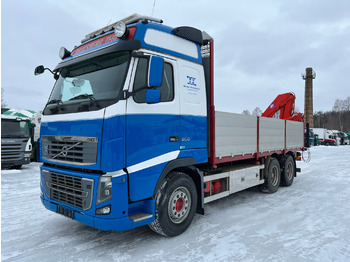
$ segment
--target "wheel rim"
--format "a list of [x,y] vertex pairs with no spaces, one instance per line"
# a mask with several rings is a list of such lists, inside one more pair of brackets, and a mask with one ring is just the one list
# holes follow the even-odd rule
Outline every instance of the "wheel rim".
[[286,170],[286,176],[288,180],[291,180],[293,177],[293,165],[290,161],[287,165]]
[[279,179],[279,174],[277,166],[273,166],[271,173],[271,182],[272,186],[277,186]]
[[169,200],[168,209],[168,211],[169,217],[173,223],[179,224],[185,220],[189,214],[189,213],[191,206],[191,198],[190,193],[187,188],[183,187],[179,187],[174,190]]

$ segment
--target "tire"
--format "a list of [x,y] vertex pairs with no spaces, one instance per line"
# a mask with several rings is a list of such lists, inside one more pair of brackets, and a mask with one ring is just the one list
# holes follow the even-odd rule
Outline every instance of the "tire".
[[272,157],[268,165],[267,172],[265,175],[265,183],[261,185],[260,190],[265,193],[273,193],[277,192],[281,181],[281,172],[280,165],[277,159]]
[[182,234],[190,225],[194,217],[197,204],[197,194],[196,187],[192,179],[187,175],[181,172],[171,172],[167,178],[163,182],[156,194],[155,199],[155,220],[148,226],[154,231],[162,235],[172,237]]
[[295,162],[292,156],[288,155],[287,155],[283,164],[283,170],[281,173],[281,183],[282,185],[287,187],[292,185],[296,173]]

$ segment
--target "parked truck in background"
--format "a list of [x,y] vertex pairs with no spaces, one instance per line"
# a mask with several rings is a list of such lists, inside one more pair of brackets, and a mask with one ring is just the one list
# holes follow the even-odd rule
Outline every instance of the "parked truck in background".
[[38,140],[40,136],[40,127],[41,111],[37,111],[25,109],[9,108],[2,108],[2,115],[7,115],[12,116],[19,117],[23,119],[29,119],[29,128],[31,132],[31,140],[32,148],[31,157],[31,161],[39,161],[38,155],[36,151]]
[[[304,126],[302,122],[251,116],[215,111],[214,100],[214,68],[213,39],[206,33],[191,27],[179,27],[173,28],[163,25],[160,19],[141,16],[135,16],[87,35],[81,45],[69,51],[63,47],[60,51],[61,61],[52,72],[56,81],[43,113],[41,125],[42,161],[40,186],[42,203],[48,209],[96,228],[104,230],[125,230],[148,224],[154,231],[167,236],[177,236],[188,228],[196,212],[203,214],[205,204],[250,187],[259,186],[263,192],[275,193],[280,185],[290,186],[298,170],[295,162],[304,148]],[[44,72],[45,66],[38,66],[35,70],[36,75]]]
[[349,145],[349,140],[346,134],[343,132],[336,130],[332,130],[335,135],[336,133],[337,139],[338,146],[339,145]]
[[29,119],[16,116],[6,115],[1,114],[1,168],[20,168],[22,165],[30,163],[31,152],[32,148],[31,141],[31,131],[29,126],[30,122]]
[[336,145],[337,141],[336,139],[336,135],[334,135],[331,131],[324,128],[313,128],[312,131],[316,134],[318,135],[319,144],[322,145]]

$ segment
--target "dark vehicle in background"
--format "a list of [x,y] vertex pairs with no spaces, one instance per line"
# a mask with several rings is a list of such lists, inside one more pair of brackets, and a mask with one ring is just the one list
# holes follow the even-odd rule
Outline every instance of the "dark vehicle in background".
[[5,115],[1,115],[1,168],[20,168],[22,165],[30,163],[31,152],[32,148],[31,141],[31,133],[29,125],[30,120],[29,119],[13,116]]

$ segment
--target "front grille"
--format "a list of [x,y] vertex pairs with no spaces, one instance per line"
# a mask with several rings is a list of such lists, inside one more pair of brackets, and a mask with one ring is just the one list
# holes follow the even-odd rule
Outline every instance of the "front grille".
[[78,208],[84,210],[90,209],[91,207],[93,191],[94,180],[73,176],[61,174],[55,172],[43,171],[43,175],[45,186],[45,191],[49,198]]
[[21,160],[21,155],[22,145],[20,144],[1,144],[1,159],[7,161]]
[[91,165],[96,163],[97,155],[97,151],[98,139],[95,137],[79,137],[57,136],[42,136],[42,154],[45,159],[56,162],[70,163],[74,164],[83,165]]

